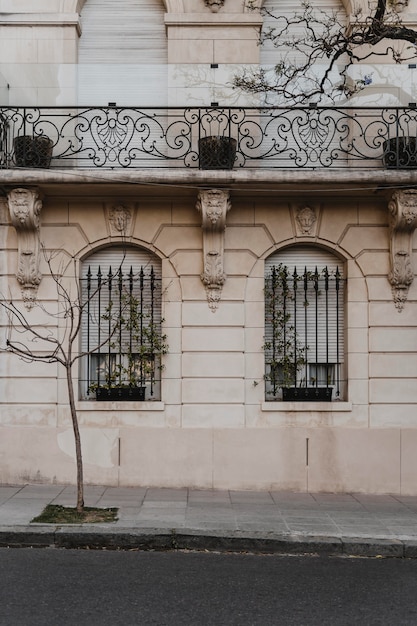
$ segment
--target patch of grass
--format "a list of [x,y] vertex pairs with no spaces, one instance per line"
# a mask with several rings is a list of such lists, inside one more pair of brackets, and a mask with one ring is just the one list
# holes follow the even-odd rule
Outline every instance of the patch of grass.
[[58,505],[47,505],[40,515],[31,520],[31,523],[71,524],[88,523],[92,523],[113,522],[117,520],[118,508],[106,508],[84,507],[83,513],[78,512],[75,508]]

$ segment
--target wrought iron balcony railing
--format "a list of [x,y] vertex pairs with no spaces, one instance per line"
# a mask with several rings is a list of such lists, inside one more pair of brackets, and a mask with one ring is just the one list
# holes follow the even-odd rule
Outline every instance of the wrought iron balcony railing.
[[0,107],[0,169],[34,167],[75,168],[193,168],[208,169],[273,168],[417,168],[417,108],[411,108],[248,108],[157,108],[109,107],[94,108],[24,107]]

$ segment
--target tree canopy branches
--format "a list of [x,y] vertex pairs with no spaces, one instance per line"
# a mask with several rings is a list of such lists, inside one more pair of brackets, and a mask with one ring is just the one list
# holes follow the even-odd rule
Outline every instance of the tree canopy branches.
[[273,95],[273,103],[305,104],[311,102],[335,101],[352,96],[372,81],[369,75],[353,81],[349,73],[349,68],[357,63],[368,61],[373,57],[384,57],[396,63],[408,62],[417,57],[417,32],[403,25],[398,10],[400,0],[378,0],[375,7],[365,14],[360,8],[348,21],[344,13],[335,10],[328,12],[318,8],[308,0],[302,3],[301,9],[290,16],[272,14],[267,8],[257,8],[251,0],[248,6],[254,10],[260,10],[263,15],[274,20],[274,27],[265,27],[260,36],[260,44],[271,43],[277,50],[278,61],[273,68],[245,69],[233,79],[234,86],[255,94],[264,94],[267,101],[269,95]]

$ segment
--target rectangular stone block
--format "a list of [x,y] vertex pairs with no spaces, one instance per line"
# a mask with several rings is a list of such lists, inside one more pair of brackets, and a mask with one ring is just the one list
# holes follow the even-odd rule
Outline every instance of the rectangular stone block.
[[417,403],[417,386],[415,378],[404,379],[404,378],[392,380],[388,377],[384,379],[372,379],[370,382],[370,402],[381,404],[388,403],[396,404],[409,403]]
[[409,353],[375,353],[369,355],[370,375],[373,378],[381,378],[385,379],[388,375],[390,379],[397,378],[411,378],[417,375],[417,354],[408,352]]
[[226,328],[185,328],[183,331],[183,352],[244,352],[244,330],[241,328]]
[[182,423],[183,428],[239,428],[244,426],[245,422],[245,410],[243,404],[215,404],[211,402],[207,404],[187,404],[183,406]]
[[214,46],[212,40],[203,40],[199,39],[195,40],[188,40],[174,39],[168,38],[168,57],[172,63],[210,63],[214,62]]
[[0,379],[0,392],[3,403],[22,404],[20,405],[28,404],[30,405],[39,403],[43,404],[52,403],[56,403],[57,399],[57,386],[56,381],[53,377],[47,378],[36,378],[35,376],[31,378],[16,378]]
[[243,303],[230,303],[222,302],[214,314],[206,302],[196,303],[188,302],[183,304],[183,326],[210,326],[214,327],[223,326],[244,327],[244,308]]
[[303,429],[261,429],[229,430],[221,430],[214,433],[214,464],[213,487],[219,489],[254,489],[307,490],[307,475],[305,461],[305,438]]
[[417,457],[416,453],[417,445],[417,428],[407,428],[401,431],[401,493],[404,495],[416,495]]
[[417,427],[416,418],[416,404],[381,404],[371,404],[369,408],[370,416],[370,428],[413,428]]
[[134,486],[143,485],[149,487],[191,487],[212,488],[212,431],[204,429],[144,429],[122,429],[121,434],[121,453],[122,463],[120,469],[120,483],[126,486]]
[[384,327],[370,328],[370,352],[415,352],[417,344],[417,327],[397,328],[388,326]]
[[217,404],[232,403],[244,403],[244,383],[243,379],[228,378],[188,379],[184,378],[182,385],[182,400],[184,404],[191,403],[189,404],[210,403]]
[[186,378],[190,378],[194,377],[201,378],[210,378],[215,377],[234,378],[238,377],[243,378],[245,365],[244,355],[241,353],[226,353],[222,352],[214,353],[192,353],[188,352],[183,354],[182,361],[182,375]]
[[308,476],[309,490],[313,492],[327,491],[332,492],[387,493],[398,493],[400,488],[400,430],[388,429],[378,429],[330,428],[312,430],[308,431],[309,445],[309,457]]

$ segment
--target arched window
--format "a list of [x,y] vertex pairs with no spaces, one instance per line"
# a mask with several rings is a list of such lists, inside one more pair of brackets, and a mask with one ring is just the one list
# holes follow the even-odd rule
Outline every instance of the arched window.
[[109,400],[151,400],[160,398],[161,355],[166,351],[165,339],[161,330],[161,261],[155,255],[144,249],[117,246],[100,250],[88,257],[82,264],[81,276],[83,307],[81,348],[85,355],[82,366],[81,387],[81,397],[86,399]]
[[343,263],[331,253],[317,247],[300,245],[285,249],[270,256],[265,263],[265,373],[267,400],[319,400],[326,401],[343,399],[345,392],[344,341],[344,301],[345,283]]

